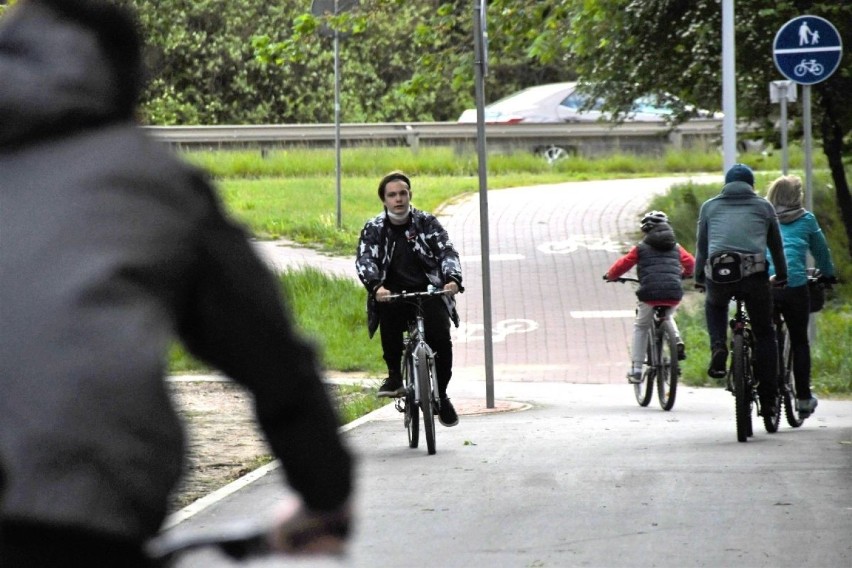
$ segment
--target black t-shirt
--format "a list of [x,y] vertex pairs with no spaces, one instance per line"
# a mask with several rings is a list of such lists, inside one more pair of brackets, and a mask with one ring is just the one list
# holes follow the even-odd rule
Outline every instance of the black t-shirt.
[[414,229],[410,224],[401,226],[388,224],[387,228],[390,240],[393,244],[393,253],[384,286],[392,292],[397,293],[403,291],[425,291],[430,283],[420,261],[408,242],[409,237],[414,238]]

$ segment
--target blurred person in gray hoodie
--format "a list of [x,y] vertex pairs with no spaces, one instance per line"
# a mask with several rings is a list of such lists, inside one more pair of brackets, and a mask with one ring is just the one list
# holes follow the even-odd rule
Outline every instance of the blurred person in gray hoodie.
[[353,462],[338,433],[338,419],[320,378],[315,348],[297,334],[273,276],[252,250],[245,231],[229,220],[203,174],[175,158],[162,144],[152,140],[132,122],[143,78],[140,38],[132,15],[112,3],[89,0],[20,0],[0,21],[0,356],[0,566],[149,566],[142,544],[158,532],[184,465],[185,436],[164,381],[168,348],[178,338],[190,352],[248,388],[254,396],[257,418],[297,497],[269,536],[276,549],[292,552],[292,531],[323,522],[335,533],[306,542],[306,549],[339,552],[349,528]]

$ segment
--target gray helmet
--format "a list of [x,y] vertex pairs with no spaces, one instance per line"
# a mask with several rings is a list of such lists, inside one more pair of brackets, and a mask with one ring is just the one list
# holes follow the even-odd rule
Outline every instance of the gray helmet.
[[640,224],[642,232],[647,233],[655,226],[660,223],[668,223],[668,217],[664,212],[655,210],[646,213],[643,217]]

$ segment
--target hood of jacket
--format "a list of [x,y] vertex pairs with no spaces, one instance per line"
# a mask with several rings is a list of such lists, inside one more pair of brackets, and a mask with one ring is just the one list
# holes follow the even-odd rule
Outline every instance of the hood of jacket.
[[84,0],[26,0],[10,8],[0,23],[0,145],[7,146],[92,125],[131,118],[141,85],[141,71],[138,34],[132,19],[126,12],[104,2],[100,5]]
[[667,223],[662,222],[654,225],[651,229],[643,238],[643,242],[656,249],[664,251],[670,250],[674,248],[676,244],[676,240],[672,227]]
[[742,198],[752,198],[757,195],[752,186],[745,182],[739,181],[734,181],[723,186],[720,197],[725,198],[731,198],[735,199]]

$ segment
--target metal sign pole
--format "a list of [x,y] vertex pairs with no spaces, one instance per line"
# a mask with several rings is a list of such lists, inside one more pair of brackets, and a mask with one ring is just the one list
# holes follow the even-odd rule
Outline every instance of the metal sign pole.
[[811,103],[811,89],[810,85],[803,85],[802,92],[802,105],[803,119],[804,149],[805,191],[805,206],[808,210],[812,210],[813,206],[812,187],[812,126]]
[[789,161],[788,158],[788,141],[787,110],[787,86],[785,85],[780,90],[780,110],[781,132],[782,156],[782,174],[786,176],[788,172]]
[[480,212],[480,229],[483,299],[486,399],[486,408],[495,408],[494,393],[493,346],[491,300],[490,251],[487,194],[487,178],[486,141],[484,121],[484,78],[487,73],[487,55],[486,0],[474,0],[475,86],[477,112],[477,142]]
[[770,103],[780,103],[780,126],[782,158],[782,174],[787,175],[789,167],[788,144],[787,103],[797,101],[796,83],[789,80],[776,80],[769,83]]
[[[339,32],[335,28],[334,35],[334,105],[335,129],[335,153],[336,185],[336,220],[338,229],[342,229],[342,208],[341,203],[342,199],[341,184],[341,151],[340,128],[340,106],[339,51]],[[337,12],[337,0],[335,0],[335,15]]]
[[722,86],[723,124],[723,163],[724,171],[728,170],[736,162],[736,96],[734,18],[734,0],[722,0],[722,76],[723,82]]

